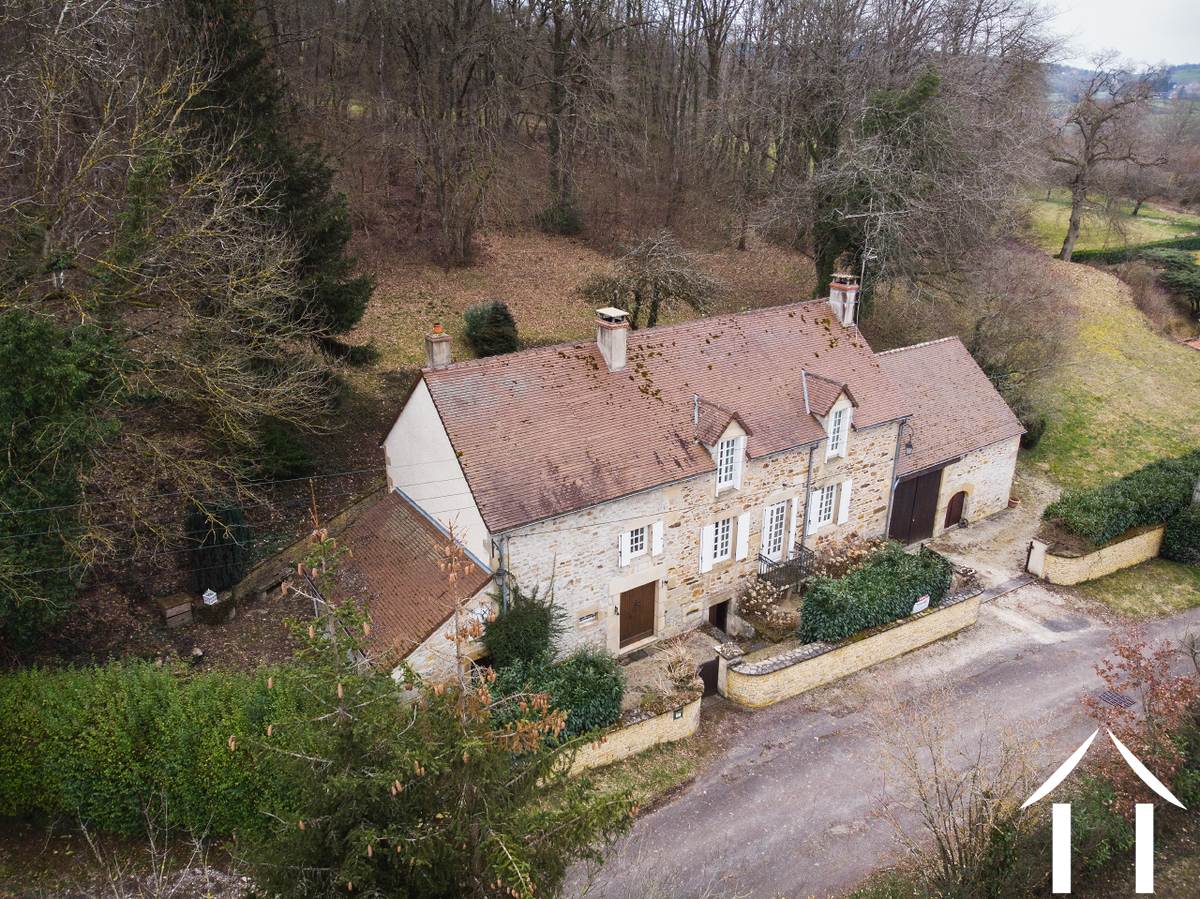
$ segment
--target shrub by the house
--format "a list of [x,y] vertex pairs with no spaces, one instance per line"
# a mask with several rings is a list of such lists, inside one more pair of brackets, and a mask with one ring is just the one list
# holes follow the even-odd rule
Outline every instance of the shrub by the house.
[[519,692],[547,694],[551,707],[566,712],[566,728],[560,736],[565,739],[587,733],[614,723],[620,716],[625,685],[624,676],[614,657],[605,650],[586,645],[556,664],[550,664],[545,657],[531,661],[519,660],[496,672],[495,691],[498,696],[510,696]]
[[889,543],[874,553],[868,562],[840,578],[817,577],[810,580],[803,604],[798,634],[802,643],[820,641],[833,642],[853,635],[867,628],[883,625],[911,614],[914,605],[921,596],[930,595],[930,607],[939,606],[949,589],[954,569],[953,564],[939,555],[923,549],[919,555],[909,555],[899,544]]
[[565,613],[554,603],[552,594],[541,598],[537,586],[527,592],[515,584],[510,587],[507,602],[498,594],[493,596],[498,610],[493,620],[485,622],[483,639],[493,666],[499,670],[518,662],[533,663],[553,657],[555,641],[565,628]]
[[1130,528],[1167,523],[1189,506],[1196,481],[1200,474],[1200,449],[1177,458],[1157,460],[1103,487],[1086,490],[1069,490],[1044,510],[1043,519],[1054,521],[1069,531],[1100,545],[1117,537]]

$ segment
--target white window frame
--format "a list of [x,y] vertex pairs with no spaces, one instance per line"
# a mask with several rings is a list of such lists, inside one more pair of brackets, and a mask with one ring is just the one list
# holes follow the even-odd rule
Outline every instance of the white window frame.
[[746,559],[749,553],[750,512],[741,515],[728,517],[710,522],[701,529],[700,544],[700,573],[709,572],[714,566],[735,560],[740,561]]
[[716,488],[718,492],[729,488],[740,489],[745,449],[745,436],[739,436],[719,441],[714,449],[714,457],[717,466],[716,477]]
[[629,533],[629,545],[628,558],[632,559],[647,553],[649,548],[648,544],[649,542],[648,528],[645,524],[631,529]]
[[782,561],[785,555],[786,546],[785,542],[788,522],[787,515],[787,499],[767,506],[764,509],[761,549],[762,555],[776,562]]
[[808,509],[806,513],[806,533],[811,534],[822,528],[833,524],[842,525],[848,521],[852,486],[852,481],[848,479],[812,491],[809,497]]
[[850,416],[850,407],[842,407],[830,411],[828,422],[828,437],[825,456],[826,460],[837,457],[844,457],[846,453]]
[[713,539],[711,550],[711,560],[715,564],[727,561],[733,558],[734,550],[734,518],[731,517],[714,522]]
[[618,556],[618,567],[626,567],[635,558],[649,554],[656,557],[663,553],[663,523],[662,519],[637,526],[623,532],[619,535]]

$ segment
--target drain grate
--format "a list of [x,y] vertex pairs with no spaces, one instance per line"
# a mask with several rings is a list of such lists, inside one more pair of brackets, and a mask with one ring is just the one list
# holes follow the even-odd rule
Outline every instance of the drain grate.
[[1132,707],[1135,703],[1134,700],[1127,697],[1122,694],[1107,690],[1099,693],[1098,698],[1102,701],[1117,707],[1125,709]]

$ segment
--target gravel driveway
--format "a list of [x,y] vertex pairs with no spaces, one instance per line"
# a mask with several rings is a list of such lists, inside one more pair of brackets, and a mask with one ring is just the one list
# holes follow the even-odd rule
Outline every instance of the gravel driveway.
[[[918,704],[938,686],[951,682],[963,709],[959,735],[968,737],[1010,721],[1036,721],[1047,767],[1067,756],[1095,728],[1078,705],[1080,693],[1103,688],[1091,665],[1108,653],[1108,617],[1067,590],[1034,582],[983,605],[978,624],[965,632],[822,688],[760,711],[736,710],[725,716],[722,726],[736,729],[726,748],[676,800],[639,820],[599,872],[575,871],[567,894],[610,897],[829,896],[854,886],[898,854],[891,826],[879,818],[876,799],[884,790],[878,750],[868,728],[874,700],[887,689]],[[937,547],[976,569],[994,584],[1018,575],[1047,487],[1034,484],[1025,494],[1041,501],[947,536]],[[1179,637],[1189,626],[1200,627],[1200,609],[1148,626],[1154,637]]]

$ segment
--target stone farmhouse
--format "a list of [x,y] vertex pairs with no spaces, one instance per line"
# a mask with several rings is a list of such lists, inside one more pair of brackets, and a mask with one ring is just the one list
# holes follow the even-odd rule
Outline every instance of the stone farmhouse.
[[599,309],[595,339],[450,364],[450,340],[437,325],[427,339],[427,363],[383,443],[389,494],[384,506],[357,522],[348,537],[355,556],[344,571],[345,587],[366,592],[384,639],[414,647],[409,658],[418,669],[433,670],[445,655],[449,600],[430,567],[451,529],[478,569],[458,590],[482,614],[505,583],[550,590],[570,617],[564,649],[589,641],[621,655],[709,621],[724,628],[732,599],[753,577],[794,584],[805,572],[815,550],[851,537],[888,534],[909,544],[1007,507],[1022,426],[955,337],[875,355],[855,325],[857,283],[844,275],[833,283],[829,298],[633,332],[622,310]]

